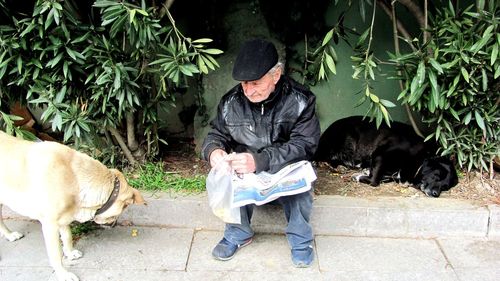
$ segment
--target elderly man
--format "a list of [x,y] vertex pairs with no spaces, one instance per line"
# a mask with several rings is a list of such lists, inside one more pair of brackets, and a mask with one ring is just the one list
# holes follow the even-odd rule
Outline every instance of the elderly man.
[[[303,160],[310,160],[314,154],[318,144],[320,135],[319,123],[315,113],[315,97],[313,93],[292,79],[283,75],[283,64],[279,62],[277,50],[271,42],[260,39],[252,39],[243,44],[234,63],[232,75],[234,79],[240,82],[221,98],[216,117],[211,123],[212,128],[202,146],[202,156],[213,168],[221,161],[228,161],[232,169],[237,173],[258,173],[262,171],[275,173],[285,166]],[[313,239],[312,227],[309,223],[313,200],[311,191],[298,194],[280,197],[274,201],[283,206],[287,222],[286,234],[291,250],[292,263],[298,267],[308,267],[312,263],[314,256],[312,243]],[[240,208],[241,224],[226,224],[223,238],[213,250],[212,255],[219,260],[230,260],[239,249],[251,243],[254,233],[250,225],[254,205],[247,205]]]

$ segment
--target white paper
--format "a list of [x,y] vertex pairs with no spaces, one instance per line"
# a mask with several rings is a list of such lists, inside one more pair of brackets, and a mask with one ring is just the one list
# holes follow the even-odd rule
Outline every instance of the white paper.
[[253,173],[245,174],[233,174],[232,179],[233,198],[232,207],[240,207],[249,204],[263,205],[280,197],[302,193],[311,189],[313,183],[317,178],[314,170],[310,162],[304,160],[286,166],[273,175],[266,172],[262,172],[258,174]]

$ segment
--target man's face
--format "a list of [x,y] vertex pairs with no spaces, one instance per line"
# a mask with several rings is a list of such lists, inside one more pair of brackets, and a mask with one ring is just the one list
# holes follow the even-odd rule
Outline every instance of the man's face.
[[266,100],[269,96],[274,90],[275,86],[279,79],[281,74],[281,69],[277,68],[276,70],[268,72],[264,76],[257,80],[251,81],[242,81],[241,83],[245,96],[253,103],[257,103]]

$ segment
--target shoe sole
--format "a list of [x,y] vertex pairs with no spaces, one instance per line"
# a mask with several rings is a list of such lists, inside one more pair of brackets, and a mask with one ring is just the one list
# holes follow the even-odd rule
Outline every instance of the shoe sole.
[[245,243],[239,246],[233,254],[232,256],[225,258],[219,257],[212,255],[213,258],[217,260],[223,261],[227,261],[232,259],[238,251],[240,249],[250,244],[253,240],[252,238]]
[[307,268],[311,266],[312,264],[313,263],[309,264],[299,263],[301,264],[294,264],[294,267],[299,268]]

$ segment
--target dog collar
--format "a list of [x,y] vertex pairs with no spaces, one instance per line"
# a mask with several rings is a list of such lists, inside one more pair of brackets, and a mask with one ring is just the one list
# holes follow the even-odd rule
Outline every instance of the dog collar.
[[116,199],[118,196],[120,188],[120,183],[118,177],[115,177],[114,186],[114,187],[110,196],[103,206],[96,211],[95,215],[98,215],[104,212],[110,208],[116,200]]

